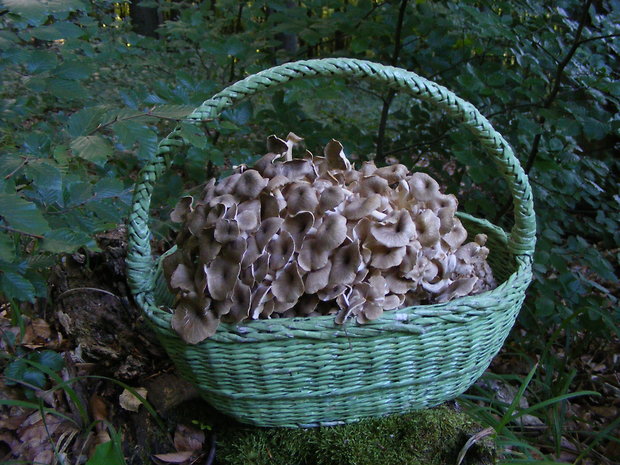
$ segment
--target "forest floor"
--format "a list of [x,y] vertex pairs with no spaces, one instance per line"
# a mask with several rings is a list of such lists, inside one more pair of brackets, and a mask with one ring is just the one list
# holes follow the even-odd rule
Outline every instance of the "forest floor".
[[[347,426],[325,433],[281,432],[244,427],[221,415],[199,398],[196,389],[176,375],[174,367],[129,296],[124,270],[125,232],[120,229],[99,236],[100,252],[77,253],[65,257],[52,271],[50,300],[33,306],[29,316],[22,317],[22,329],[11,321],[7,307],[0,311],[0,350],[9,353],[8,365],[33,353],[52,351],[63,355],[62,369],[48,373],[45,366],[27,365],[22,370],[6,371],[0,386],[0,463],[84,463],[96,465],[120,463],[135,464],[148,463],[209,464],[256,463],[317,463],[317,456],[334,456],[320,463],[344,463],[339,453],[357,463],[377,463],[372,457],[375,452],[383,463],[493,464],[498,454],[491,440],[493,429],[485,428],[460,411],[459,403],[393,420],[384,420]],[[598,391],[601,397],[579,397],[563,404],[562,449],[554,453],[546,444],[554,426],[545,416],[524,415],[519,421],[519,434],[538,448],[554,455],[558,463],[605,464],[620,463],[620,450],[616,441],[607,441],[578,461],[581,450],[574,443],[588,445],[588,434],[612,426],[620,408],[620,342],[616,339],[611,346],[602,347],[575,361],[577,389]],[[490,367],[494,373],[526,376],[531,367],[513,353],[517,348],[513,337]],[[515,398],[518,387],[487,377],[477,383],[478,389],[494,392],[498,399],[509,404]],[[424,459],[417,460],[419,450],[411,446],[430,425],[438,426],[438,433],[423,444]],[[404,454],[391,456],[395,436]],[[43,380],[44,389],[35,389],[37,376]],[[520,408],[529,408],[527,396],[522,398]],[[348,438],[369,437],[358,444]]]

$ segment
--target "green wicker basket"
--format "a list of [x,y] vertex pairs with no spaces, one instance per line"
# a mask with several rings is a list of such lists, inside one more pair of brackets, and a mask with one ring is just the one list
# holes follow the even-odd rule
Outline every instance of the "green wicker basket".
[[135,300],[145,313],[181,374],[196,385],[205,399],[219,410],[243,422],[263,426],[300,427],[331,425],[429,407],[453,398],[466,390],[483,372],[499,350],[513,325],[532,277],[531,270],[536,230],[531,190],[527,177],[506,141],[474,107],[443,87],[405,70],[360,60],[335,58],[288,63],[260,72],[230,86],[202,104],[187,119],[195,122],[212,120],[239,101],[258,92],[304,77],[350,77],[374,81],[409,93],[418,98],[432,103],[470,129],[494,161],[507,182],[514,201],[515,225],[510,234],[484,220],[460,213],[460,218],[471,235],[482,232],[488,235],[489,261],[499,286],[494,290],[436,305],[410,307],[384,313],[380,319],[364,325],[335,325],[333,316],[260,320],[234,325],[221,324],[214,336],[197,345],[187,345],[171,328],[171,314],[167,308],[171,301],[156,260],[151,255],[148,211],[155,182],[169,165],[171,153],[185,144],[176,130],[161,142],[154,158],[142,171],[135,189],[129,227],[128,278]]

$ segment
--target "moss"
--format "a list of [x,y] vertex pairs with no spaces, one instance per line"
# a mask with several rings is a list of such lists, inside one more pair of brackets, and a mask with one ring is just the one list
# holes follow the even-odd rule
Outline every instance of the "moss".
[[[455,463],[458,453],[468,438],[481,428],[467,416],[444,407],[377,419],[366,420],[349,425],[297,430],[292,429],[260,428],[237,425],[217,428],[217,455],[219,465],[369,465],[373,464],[392,465],[439,465]],[[480,446],[469,451],[467,464],[493,464],[494,450]]]

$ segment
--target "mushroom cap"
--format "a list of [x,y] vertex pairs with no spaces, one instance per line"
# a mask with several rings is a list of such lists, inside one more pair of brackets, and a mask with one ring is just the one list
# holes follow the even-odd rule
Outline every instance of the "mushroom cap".
[[233,220],[221,219],[215,224],[214,236],[216,241],[222,244],[224,244],[232,241],[239,237],[240,230],[237,221]]
[[332,250],[340,246],[346,238],[347,232],[347,219],[343,216],[335,213],[324,216],[323,221],[316,231],[315,238],[317,239],[319,247],[326,250]]
[[236,183],[242,175],[239,173],[235,173],[231,175],[220,180],[215,187],[215,193],[218,197],[224,194],[232,194]]
[[454,218],[454,224],[450,232],[443,235],[442,240],[449,246],[450,250],[456,251],[465,241],[467,237],[467,232],[458,218]]
[[196,308],[192,303],[185,300],[182,300],[177,303],[175,311],[171,321],[171,326],[181,337],[186,342],[190,344],[196,344],[213,335],[216,331],[219,324],[219,319],[210,311],[206,308]]
[[308,294],[315,294],[322,289],[328,287],[331,268],[332,266],[331,262],[328,261],[325,266],[319,269],[312,271],[308,272],[304,277],[304,281],[305,291]]
[[287,186],[285,195],[286,201],[286,207],[289,213],[294,215],[299,212],[304,211],[314,212],[318,204],[318,201],[316,193],[311,184],[306,182],[296,182]]
[[374,194],[378,194],[382,196],[386,195],[389,189],[389,185],[387,180],[380,176],[374,175],[366,176],[361,178],[353,192],[359,193],[362,196],[368,197]]
[[270,241],[267,245],[266,250],[269,256],[269,268],[272,270],[278,270],[286,265],[291,258],[295,249],[293,238],[287,231],[281,230],[279,234]]
[[297,257],[300,268],[306,271],[311,271],[323,268],[328,262],[331,249],[325,248],[319,239],[315,238],[311,239],[308,239],[304,241]]
[[295,250],[298,251],[301,249],[304,239],[309,230],[314,226],[314,215],[310,212],[306,211],[302,211],[294,215],[289,216],[284,220],[283,228],[291,234],[295,245]]
[[324,147],[324,153],[327,163],[328,169],[347,170],[351,168],[351,165],[344,153],[342,144],[334,139],[333,139]]
[[378,269],[385,270],[400,265],[407,251],[407,248],[403,246],[401,247],[389,248],[381,245],[377,245],[371,248],[372,253],[370,263],[371,266]]
[[273,283],[271,291],[276,299],[280,302],[289,302],[296,303],[299,298],[304,292],[304,284],[297,265],[295,262],[291,262],[277,274],[277,276]]
[[343,214],[345,217],[351,220],[358,220],[371,214],[375,210],[381,206],[381,196],[377,194],[374,194],[366,198],[359,198],[351,200],[344,209]]
[[186,219],[189,213],[193,211],[192,205],[193,203],[193,196],[186,196],[181,198],[173,210],[170,214],[170,220],[177,223],[183,223]]
[[284,219],[279,217],[272,217],[263,220],[260,225],[254,236],[255,237],[258,249],[262,251],[270,240],[279,232],[281,227],[284,222]]
[[384,178],[389,184],[394,184],[405,178],[409,173],[409,172],[405,165],[399,164],[378,168],[374,171],[374,175]]
[[406,210],[401,210],[397,213],[396,220],[393,224],[382,222],[371,226],[371,234],[377,242],[387,247],[401,247],[407,245],[415,234],[416,230],[410,215]]
[[345,193],[341,186],[335,186],[331,185],[323,190],[320,195],[319,206],[319,210],[323,212],[334,209],[344,201],[345,197]]
[[270,135],[267,140],[267,149],[269,153],[280,155],[287,152],[288,148],[286,141],[281,139],[274,135]]
[[213,299],[221,301],[226,299],[231,292],[235,285],[239,276],[240,270],[240,263],[231,261],[219,255],[210,263],[207,269],[207,286],[209,294]]
[[248,318],[251,304],[251,290],[249,286],[238,280],[234,287],[230,297],[232,304],[229,311],[221,320],[230,323],[237,323],[247,318]]
[[408,180],[411,194],[419,201],[425,202],[434,198],[439,191],[439,185],[432,177],[425,173],[417,172],[411,175]]
[[415,226],[418,234],[417,239],[423,247],[430,247],[438,243],[441,237],[439,232],[440,228],[440,219],[434,214],[432,210],[425,210],[415,218]]
[[330,272],[330,282],[333,282],[341,284],[349,284],[353,282],[361,262],[361,254],[359,248],[359,241],[356,240],[345,246],[336,249],[332,257],[332,268]]
[[240,175],[234,187],[234,193],[241,198],[247,198],[252,199],[256,198],[267,185],[268,181],[264,178],[263,178],[259,172],[253,169],[248,169]]

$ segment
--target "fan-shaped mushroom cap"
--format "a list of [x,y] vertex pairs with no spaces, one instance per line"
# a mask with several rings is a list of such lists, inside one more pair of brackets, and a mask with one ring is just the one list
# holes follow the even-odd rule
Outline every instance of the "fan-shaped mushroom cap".
[[[334,285],[330,285],[318,291],[317,295],[320,300],[326,302],[334,299],[346,291],[347,287],[343,284],[338,284]],[[330,284],[332,281],[330,278]]]
[[430,200],[436,196],[439,190],[439,185],[432,177],[425,173],[417,172],[411,175],[408,180],[411,194],[419,201],[425,202]]
[[397,213],[395,222],[391,224],[386,222],[374,225],[371,226],[371,234],[379,243],[388,247],[401,247],[407,245],[415,234],[415,227],[410,215],[406,210],[402,210]]
[[349,284],[353,282],[361,262],[361,255],[359,249],[359,242],[356,240],[345,246],[336,249],[332,258],[332,268],[330,274],[330,282],[336,282],[340,284]]
[[403,304],[406,296],[402,295],[389,294],[385,296],[383,306],[384,310],[392,310],[398,308],[400,308]]
[[256,198],[267,185],[268,181],[261,176],[259,172],[253,169],[248,169],[241,174],[234,187],[234,193],[241,198],[247,198],[252,199]]
[[267,245],[266,249],[269,255],[269,268],[272,270],[278,270],[286,265],[290,259],[294,251],[294,242],[292,236],[286,231],[281,230],[277,237],[274,237]]
[[453,194],[446,195],[442,194],[438,191],[436,196],[426,202],[427,207],[437,213],[440,209],[448,208],[455,212],[458,207],[458,202],[456,198]]
[[328,262],[331,249],[326,249],[319,239],[314,238],[312,239],[308,239],[304,241],[298,256],[298,265],[305,271],[317,270],[324,267]]
[[314,212],[318,204],[316,193],[311,184],[304,182],[297,182],[287,186],[285,197],[286,199],[286,208],[290,214],[295,214],[302,211]]
[[437,301],[439,303],[448,301],[458,297],[462,297],[470,294],[472,290],[478,279],[477,277],[471,277],[457,280],[450,284],[445,291],[445,292],[438,296]]
[[438,278],[438,274],[439,270],[437,265],[431,261],[427,261],[424,267],[422,276],[422,280],[428,282],[434,282]]
[[390,293],[395,294],[404,294],[415,288],[416,282],[400,277],[393,273],[388,273],[385,277]]
[[267,191],[270,192],[283,187],[292,182],[292,180],[285,176],[280,174],[277,174],[268,181],[267,187]]
[[415,225],[418,236],[417,239],[423,247],[431,247],[440,241],[440,235],[439,231],[440,227],[440,219],[430,210],[425,210],[415,218]]
[[295,245],[295,250],[299,251],[301,249],[303,241],[307,234],[314,224],[314,216],[311,212],[303,211],[294,215],[287,217],[284,222],[283,228],[291,234]]
[[216,207],[218,204],[223,206],[224,213],[229,209],[235,206],[239,201],[231,194],[226,193],[212,198],[208,205],[211,207]]
[[237,222],[234,220],[221,219],[215,224],[214,236],[217,241],[222,244],[232,241],[238,237],[240,232]]
[[237,209],[236,220],[241,231],[252,231],[256,230],[260,223],[261,205],[259,200],[250,200],[240,204]]
[[193,196],[186,196],[181,198],[177,204],[174,209],[170,214],[170,220],[177,223],[181,223],[185,221],[189,213],[193,211],[192,205],[193,203]]
[[422,288],[428,292],[432,294],[437,294],[443,292],[453,282],[448,279],[440,279],[435,282],[430,283],[425,281],[420,282]]
[[293,159],[283,163],[278,166],[277,173],[285,177],[291,181],[299,179],[306,179],[312,181],[318,176],[318,174],[312,162],[304,159]]
[[370,263],[370,265],[378,269],[385,270],[400,265],[407,251],[406,247],[389,248],[381,245],[376,246],[371,248],[372,252],[372,257]]
[[453,210],[449,207],[445,207],[447,208],[442,208],[438,210],[437,215],[440,221],[440,226],[439,231],[441,235],[446,234],[450,232],[454,226],[455,222],[455,210]]
[[358,220],[369,215],[381,205],[381,195],[375,194],[365,198],[360,198],[354,199],[348,203],[344,209],[343,214],[345,217],[351,220]]
[[282,156],[281,154],[272,153],[268,153],[262,157],[254,163],[253,169],[257,170],[262,175],[269,178],[275,176],[275,170],[274,161]]
[[357,186],[356,192],[362,196],[366,197],[370,196],[374,194],[384,195],[388,192],[389,188],[388,182],[385,178],[375,175],[363,177],[360,181]]
[[180,263],[182,263],[182,251],[178,249],[176,251],[170,254],[165,256],[161,261],[163,272],[166,279],[167,283],[169,283],[172,275]]
[[250,315],[249,313],[251,319],[258,319],[263,310],[264,303],[273,296],[269,294],[271,287],[263,284],[259,284],[253,292],[251,301],[250,310]]
[[237,323],[245,319],[249,316],[251,301],[251,290],[249,286],[239,281],[237,281],[231,294],[232,305],[229,312],[221,320],[231,323]]
[[300,274],[296,262],[291,262],[283,269],[278,273],[276,278],[273,283],[271,291],[275,297],[280,302],[289,302],[296,303],[299,298],[304,292],[304,284]]
[[197,309],[192,303],[185,300],[182,300],[177,303],[175,311],[171,321],[172,328],[179,334],[184,341],[190,344],[196,344],[213,335],[216,331],[220,321],[206,308],[201,309]]
[[270,240],[277,234],[281,227],[284,222],[284,219],[279,217],[271,217],[263,220],[254,236],[255,237],[258,249],[262,251]]
[[239,236],[234,240],[227,243],[222,246],[221,253],[222,256],[226,257],[227,260],[240,263],[246,251],[247,246],[245,237]]
[[206,215],[206,208],[207,208],[204,204],[200,204],[195,207],[193,212],[187,215],[187,227],[191,234],[198,236],[201,230],[205,227],[207,222]]
[[482,247],[483,246],[486,244],[488,237],[486,234],[480,233],[475,236],[475,242]]
[[268,152],[280,155],[287,152],[288,148],[286,141],[281,139],[274,135],[270,135],[267,140],[267,148]]
[[456,217],[454,220],[454,224],[450,232],[442,236],[442,240],[448,245],[450,249],[454,251],[458,249],[465,241],[467,237],[467,232],[460,221]]
[[255,281],[259,283],[265,281],[267,275],[269,271],[269,255],[265,254],[260,255],[252,265],[252,272],[254,276]]
[[221,301],[225,300],[232,290],[239,276],[240,270],[240,264],[225,259],[224,257],[218,256],[210,264],[207,269],[207,285],[210,296],[214,299]]
[[475,242],[471,242],[462,246],[457,250],[455,254],[457,258],[467,264],[471,264],[479,258],[477,256],[480,251],[481,247]]
[[387,180],[388,184],[393,184],[398,182],[406,177],[409,173],[408,169],[404,165],[400,164],[396,164],[376,169],[373,174],[381,177]]
[[319,300],[316,295],[304,294],[300,298],[295,308],[297,314],[303,316],[307,316],[314,312],[318,306]]
[[374,161],[370,160],[368,161],[363,162],[360,170],[361,174],[366,177],[369,176],[373,175],[377,169],[376,165],[375,165]]
[[334,139],[333,139],[325,146],[324,153],[327,163],[328,168],[331,169],[347,170],[351,168],[351,165],[344,153],[342,144]]
[[174,290],[179,290],[182,294],[187,295],[191,293],[195,294],[195,287],[191,269],[181,262],[176,268],[172,274],[170,281],[170,287]]
[[211,178],[205,185],[204,189],[203,190],[203,197],[202,199],[203,203],[207,203],[208,204],[211,199],[215,196],[215,186],[216,182],[215,178]]
[[341,245],[346,238],[347,230],[347,223],[346,218],[341,215],[335,213],[326,215],[317,230],[315,236],[319,247],[326,250],[332,250]]
[[235,173],[220,180],[215,187],[215,195],[220,196],[226,194],[232,194],[235,186],[241,175],[240,173]]
[[315,294],[320,290],[328,286],[329,282],[329,278],[331,269],[331,262],[327,262],[325,266],[317,270],[308,272],[304,277],[304,282],[305,292],[308,294]]
[[232,299],[227,299],[222,301],[212,300],[211,303],[210,309],[215,315],[218,319],[227,314],[232,306]]
[[245,239],[246,241],[246,248],[242,258],[241,265],[242,268],[246,268],[252,265],[261,254],[262,253],[262,249],[259,250],[255,236],[249,236]]
[[344,201],[345,197],[345,191],[339,186],[335,186],[331,185],[323,190],[320,195],[319,206],[319,210],[323,212],[334,209]]

